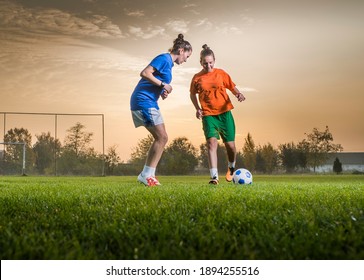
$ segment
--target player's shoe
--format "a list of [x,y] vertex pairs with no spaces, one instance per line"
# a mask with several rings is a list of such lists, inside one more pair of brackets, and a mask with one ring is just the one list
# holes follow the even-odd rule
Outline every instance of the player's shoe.
[[226,181],[231,182],[233,178],[233,173],[234,175],[235,168],[231,167],[229,167],[225,177],[226,179]]
[[154,180],[156,186],[160,186],[162,184],[158,181],[157,177],[153,176]]
[[213,178],[211,178],[209,182],[209,184],[216,185],[217,185],[219,184],[219,180],[215,177]]
[[138,176],[138,181],[146,186],[153,187],[153,186],[157,186],[161,185],[159,181],[158,181],[156,177],[152,176],[148,177],[144,177],[141,172]]

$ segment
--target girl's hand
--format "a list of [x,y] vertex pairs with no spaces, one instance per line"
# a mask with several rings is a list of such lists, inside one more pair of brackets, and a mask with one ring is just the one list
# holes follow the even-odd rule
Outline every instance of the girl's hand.
[[173,89],[171,85],[169,84],[165,84],[164,86],[164,90],[168,92],[166,93],[169,94],[171,93]]
[[241,102],[245,100],[245,98],[243,94],[239,92],[239,93],[235,95],[239,102]]
[[162,99],[165,100],[168,96],[169,92],[168,94],[167,90],[164,89],[162,94],[161,95]]
[[199,119],[201,119],[203,115],[203,111],[200,109],[199,108],[196,112],[196,117]]

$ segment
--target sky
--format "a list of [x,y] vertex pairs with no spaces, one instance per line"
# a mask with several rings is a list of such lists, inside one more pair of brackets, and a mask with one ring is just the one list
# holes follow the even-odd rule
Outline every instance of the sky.
[[[247,99],[240,104],[231,93],[230,97],[235,107],[233,111],[236,125],[236,144],[240,151],[249,132],[257,146],[270,143],[276,148],[279,144],[302,141],[314,128],[324,131],[327,125],[334,138],[334,143],[341,144],[346,152],[364,151],[364,1],[355,0],[341,1],[231,0],[221,1],[199,0],[168,1],[112,0],[66,0],[58,1],[36,0],[0,0],[0,112],[28,112],[68,114],[105,114],[105,149],[115,145],[122,160],[127,161],[139,141],[148,135],[144,128],[134,128],[129,107],[130,96],[140,77],[140,71],[158,54],[167,52],[178,34],[182,33],[193,46],[193,53],[187,62],[173,67],[173,91],[167,99],[159,101],[170,141],[178,137],[187,137],[196,147],[205,142],[200,121],[195,118],[195,111],[189,97],[189,85],[194,74],[200,71],[199,54],[203,44],[208,44],[215,53],[216,67],[226,70]],[[54,118],[50,116],[30,116],[6,115],[6,130],[15,127],[25,127],[33,134],[50,131],[54,136]],[[79,121],[86,126],[86,130],[94,132],[95,147],[100,151],[101,121],[99,117],[60,116],[57,120],[59,140],[63,142],[66,130]],[[3,136],[4,116],[0,113],[0,140]]]

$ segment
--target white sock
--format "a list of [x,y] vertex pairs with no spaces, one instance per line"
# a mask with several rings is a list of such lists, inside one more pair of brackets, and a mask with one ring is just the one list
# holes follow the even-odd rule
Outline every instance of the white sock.
[[144,165],[143,172],[142,170],[142,175],[146,178],[153,176],[155,176],[155,172],[156,168],[151,167]]
[[228,167],[231,168],[235,168],[235,161],[233,162],[228,162]]
[[217,168],[211,168],[210,170],[210,174],[211,178],[215,178],[218,179],[218,172]]

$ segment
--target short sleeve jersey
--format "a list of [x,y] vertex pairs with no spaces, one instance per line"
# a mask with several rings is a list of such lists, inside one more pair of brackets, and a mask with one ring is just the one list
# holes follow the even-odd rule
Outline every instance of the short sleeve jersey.
[[[154,108],[159,109],[158,100],[163,90],[160,86],[152,84],[147,79],[141,78],[134,90],[131,96],[130,102],[130,106],[131,110],[138,110],[150,108]],[[169,53],[167,53],[156,56],[149,64],[156,70],[153,74],[156,78],[162,81],[167,84],[170,84],[172,79],[172,73],[173,61],[171,56]]]
[[235,85],[230,76],[222,69],[214,68],[212,72],[208,73],[202,71],[194,75],[194,76],[191,82],[190,89],[191,94],[198,94],[199,101],[203,111],[203,115],[218,115],[231,110],[234,108],[228,95],[226,89],[233,91],[235,87]]

